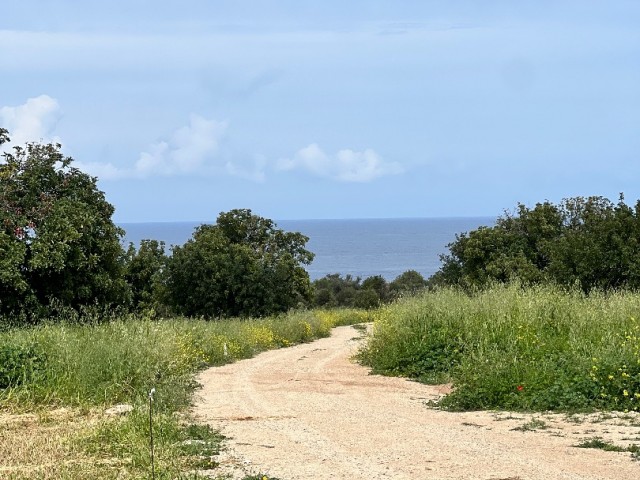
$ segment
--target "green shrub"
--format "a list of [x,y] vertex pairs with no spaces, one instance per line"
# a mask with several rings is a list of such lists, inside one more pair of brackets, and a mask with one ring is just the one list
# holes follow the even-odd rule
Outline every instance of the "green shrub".
[[0,343],[0,389],[5,389],[27,383],[32,380],[33,376],[43,368],[44,360],[44,355],[41,354],[34,345],[24,345],[20,344]]
[[517,285],[497,286],[470,295],[459,290],[446,288],[387,306],[375,312],[374,335],[360,354],[362,361],[378,373],[407,376],[428,382],[452,381],[455,388],[441,403],[443,407],[454,409],[578,410],[593,409],[640,410],[640,321],[640,295],[627,292],[605,294],[593,291],[588,297],[579,292],[568,292],[548,286],[524,289]]

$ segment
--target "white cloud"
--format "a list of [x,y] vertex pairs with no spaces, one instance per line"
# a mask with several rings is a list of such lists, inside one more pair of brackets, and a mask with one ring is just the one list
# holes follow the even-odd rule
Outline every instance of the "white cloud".
[[[0,126],[8,129],[11,140],[11,145],[23,145],[28,142],[59,142],[59,138],[52,135],[56,125],[61,116],[61,110],[57,100],[46,95],[41,95],[34,98],[30,98],[23,104],[15,107],[5,106],[0,109]],[[3,148],[8,151],[6,144]]]
[[168,141],[161,141],[152,145],[148,152],[143,152],[135,165],[134,170],[137,176],[145,177],[155,175],[168,175],[192,173],[201,169],[207,160],[215,156],[219,148],[219,143],[227,130],[227,123],[213,120],[208,120],[193,113],[190,118],[190,124],[175,131]]
[[306,147],[299,150],[292,159],[282,159],[277,162],[276,169],[283,171],[288,171],[296,169],[305,170],[314,175],[333,179],[345,182],[368,182],[382,176],[402,173],[405,169],[399,162],[385,162],[373,149],[367,149],[361,152],[348,149],[339,150],[335,155],[327,155],[317,144],[313,143]]
[[197,173],[207,169],[209,160],[215,159],[218,153],[220,142],[226,133],[227,123],[210,120],[192,113],[189,124],[178,129],[166,140],[162,140],[150,145],[148,151],[142,152],[132,168],[119,168],[110,163],[92,163],[76,162],[78,167],[101,179],[110,180],[125,178],[145,178],[153,176],[168,176]]

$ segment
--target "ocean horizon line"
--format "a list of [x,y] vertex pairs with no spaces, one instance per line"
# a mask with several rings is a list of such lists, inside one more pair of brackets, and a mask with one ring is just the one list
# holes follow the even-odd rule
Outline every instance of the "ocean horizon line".
[[[454,220],[477,219],[497,219],[499,216],[489,215],[454,215],[452,216],[409,217],[364,217],[342,218],[300,218],[272,219],[276,224],[279,222],[298,222],[347,221],[374,221],[378,220],[383,221],[421,220]],[[216,221],[202,220],[152,220],[150,221],[114,221],[115,224],[120,225],[143,224],[189,224],[200,223],[204,224],[213,223]]]
[[[299,231],[309,238],[306,248],[315,254],[313,262],[305,267],[312,281],[337,272],[363,278],[379,275],[390,281],[407,270],[415,270],[427,278],[440,269],[440,255],[447,253],[447,245],[456,239],[457,234],[494,223],[497,217],[443,217],[328,219],[275,220],[276,227],[287,231]],[[125,222],[117,224],[126,232],[121,243],[139,245],[143,239],[153,239],[164,242],[168,249],[182,245],[190,239],[198,226],[207,223],[183,220],[176,222]]]

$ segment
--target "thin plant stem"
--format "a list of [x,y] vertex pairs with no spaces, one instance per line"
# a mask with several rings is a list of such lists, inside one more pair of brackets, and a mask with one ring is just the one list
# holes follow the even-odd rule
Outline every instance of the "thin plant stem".
[[154,451],[154,443],[153,430],[152,413],[153,395],[155,391],[155,388],[152,388],[149,394],[149,410],[150,444],[151,468],[152,480],[155,480],[155,472]]

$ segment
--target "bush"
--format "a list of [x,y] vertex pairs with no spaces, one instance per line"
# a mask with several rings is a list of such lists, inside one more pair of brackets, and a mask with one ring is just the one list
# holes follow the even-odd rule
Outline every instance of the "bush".
[[152,312],[165,309],[164,304],[166,300],[165,277],[168,258],[165,254],[165,243],[154,240],[142,240],[138,250],[131,243],[128,250],[125,273],[125,278],[131,289],[133,308],[139,312]]
[[585,292],[596,289],[640,288],[640,201],[633,208],[625,205],[623,195],[615,205],[603,197],[570,198],[557,205],[548,202],[538,203],[532,210],[520,204],[515,214],[506,213],[493,227],[485,227],[455,236],[457,240],[449,245],[450,254],[442,257],[442,267],[430,280],[431,285],[459,285],[471,289],[490,285],[494,282],[508,282],[516,280],[529,285],[544,282],[551,282],[570,287],[577,285]]
[[0,389],[6,389],[30,382],[35,374],[43,368],[44,360],[44,356],[38,351],[34,345],[28,345],[4,343],[0,343]]
[[400,275],[390,283],[389,288],[392,296],[398,297],[404,295],[414,295],[425,289],[427,285],[425,278],[418,272],[414,270],[408,270]]
[[179,313],[189,316],[219,317],[248,316],[260,317],[284,312],[310,300],[311,288],[308,274],[302,266],[310,263],[314,255],[304,248],[308,238],[301,234],[279,230],[272,221],[252,214],[250,210],[233,210],[219,215],[216,225],[203,225],[197,228],[192,238],[183,246],[175,247],[167,268],[167,292],[170,303]]
[[594,290],[588,297],[577,291],[566,292],[548,285],[525,289],[518,285],[492,287],[470,295],[455,289],[445,288],[386,306],[374,313],[374,334],[359,357],[377,373],[406,376],[428,382],[453,382],[455,389],[440,405],[452,409],[476,409],[561,410],[590,409],[640,410],[640,322],[637,318],[640,311],[640,295],[628,292],[605,294]]
[[313,303],[314,307],[352,307],[370,309],[390,301],[395,298],[405,295],[413,295],[426,287],[426,281],[419,273],[413,270],[409,270],[400,275],[393,281],[389,283],[380,275],[371,276],[362,281],[360,277],[354,277],[348,274],[343,277],[338,274],[330,274],[313,282],[314,298]]

